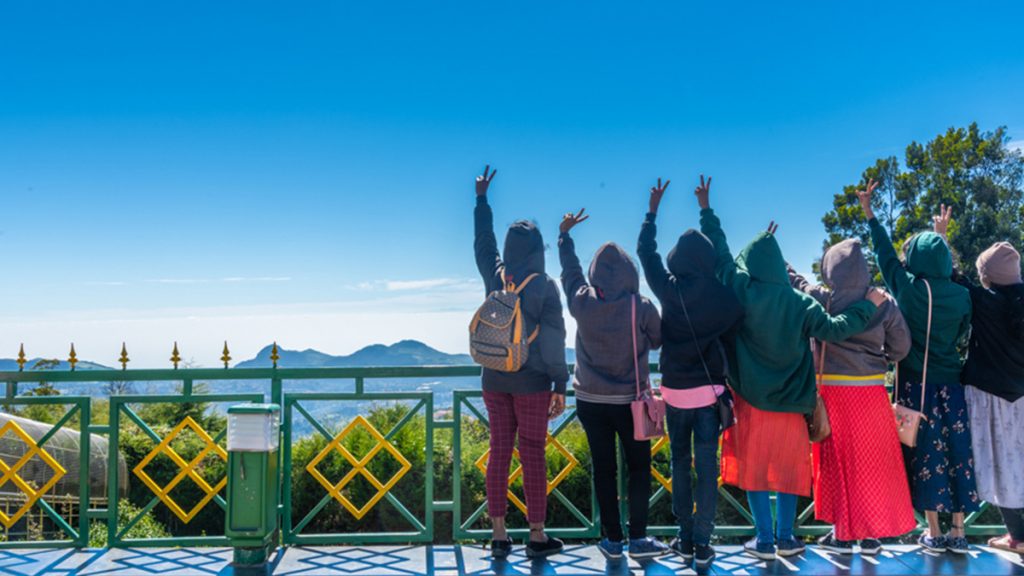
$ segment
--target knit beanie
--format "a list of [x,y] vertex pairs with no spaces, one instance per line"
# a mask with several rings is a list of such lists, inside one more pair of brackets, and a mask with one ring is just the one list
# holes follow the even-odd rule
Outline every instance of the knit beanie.
[[976,261],[976,265],[981,282],[988,289],[992,285],[1007,286],[1021,283],[1020,253],[1008,242],[997,242],[980,254]]

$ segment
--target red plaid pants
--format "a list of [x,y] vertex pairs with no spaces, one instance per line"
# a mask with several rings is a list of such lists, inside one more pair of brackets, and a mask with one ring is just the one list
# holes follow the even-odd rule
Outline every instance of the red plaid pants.
[[523,482],[528,523],[545,523],[547,500],[547,470],[545,450],[548,427],[548,413],[551,395],[550,391],[527,394],[513,394],[483,391],[483,396],[490,424],[490,453],[486,476],[486,485],[489,517],[500,518],[506,516],[508,500],[507,496],[510,465],[517,436],[520,460],[523,470]]

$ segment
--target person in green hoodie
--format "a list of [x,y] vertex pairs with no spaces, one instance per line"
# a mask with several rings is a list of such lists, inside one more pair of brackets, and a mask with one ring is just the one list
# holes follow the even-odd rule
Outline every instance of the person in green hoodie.
[[[874,216],[871,201],[877,183],[870,179],[866,188],[856,193],[869,224],[874,252],[884,281],[895,298],[911,332],[912,344],[909,354],[897,364],[898,403],[924,414],[914,448],[909,449],[909,481],[914,508],[925,511],[930,530],[919,538],[919,544],[930,551],[966,554],[969,550],[964,531],[964,515],[979,509],[980,501],[976,486],[968,412],[964,388],[960,383],[961,359],[958,347],[969,335],[972,305],[968,290],[952,281],[953,265],[952,253],[943,237],[931,231],[915,234],[904,243],[905,262],[901,262],[887,232]],[[946,536],[941,533],[938,512],[952,512],[952,528]]]
[[[785,260],[774,235],[776,227],[770,225],[768,231],[758,235],[734,260],[719,220],[709,205],[710,180],[702,178],[695,192],[700,206],[701,231],[711,240],[716,252],[715,270],[719,279],[734,291],[746,311],[729,354],[730,384],[735,396],[736,425],[725,432],[722,451],[722,481],[746,490],[758,535],[744,545],[745,552],[764,559],[801,554],[805,546],[793,537],[797,496],[810,496],[812,480],[811,448],[805,415],[813,413],[816,403],[816,384],[810,340],[841,341],[864,330],[887,295],[876,288],[866,291],[866,300],[853,301],[840,315],[831,316],[814,298],[791,287]],[[770,493],[777,492],[777,530],[773,530]]]

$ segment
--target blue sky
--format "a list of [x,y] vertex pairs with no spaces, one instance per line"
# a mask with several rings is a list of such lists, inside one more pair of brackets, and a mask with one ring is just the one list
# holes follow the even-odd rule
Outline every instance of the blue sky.
[[55,3],[6,3],[0,12],[0,251],[7,265],[0,298],[0,356],[12,356],[23,341],[30,355],[61,356],[73,340],[81,356],[112,364],[123,339],[140,365],[163,366],[173,341],[200,364],[213,365],[226,338],[240,360],[274,338],[286,346],[345,353],[371,342],[416,337],[447,351],[464,351],[467,316],[483,294],[471,259],[473,179],[486,162],[499,169],[491,193],[499,228],[520,217],[536,218],[550,244],[548,271],[557,275],[556,230],[560,214],[585,205],[593,216],[575,235],[585,261],[602,241],[614,240],[633,250],[649,187],[659,175],[673,180],[660,220],[663,247],[698,220],[692,189],[700,172],[714,176],[713,201],[736,248],[774,217],[784,251],[799,269],[809,269],[824,236],[820,218],[836,193],[878,157],[901,153],[908,143],[975,120],[986,130],[1005,124],[1012,138],[1024,141],[1024,46],[1021,39],[1024,6],[1014,2],[986,3],[982,9],[954,2],[633,3],[305,2]]

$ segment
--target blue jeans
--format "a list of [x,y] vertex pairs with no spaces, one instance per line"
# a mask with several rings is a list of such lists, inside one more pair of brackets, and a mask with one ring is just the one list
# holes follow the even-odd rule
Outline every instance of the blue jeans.
[[[691,541],[695,544],[708,545],[713,531],[717,500],[718,459],[717,454],[720,423],[716,405],[695,409],[681,409],[667,406],[667,429],[670,440],[672,475],[672,507],[679,526],[678,537],[684,541]],[[695,461],[696,479],[696,490],[694,491],[691,469],[691,461]],[[696,500],[696,515],[693,509]]]
[[773,523],[769,491],[748,491],[747,496],[757,531],[757,538],[760,543],[773,544],[777,536],[778,540],[788,540],[793,538],[793,529],[796,517],[797,495],[778,493],[776,503],[777,531]]

